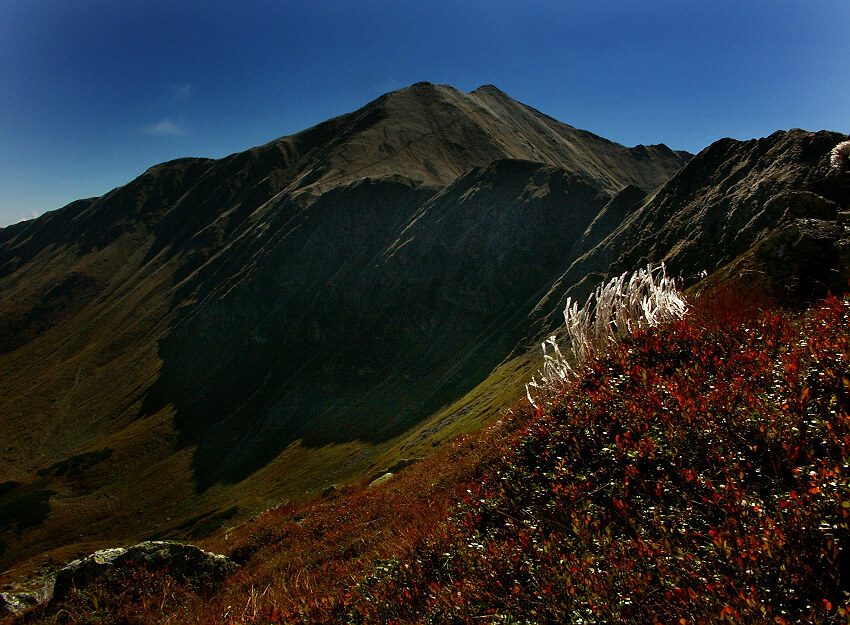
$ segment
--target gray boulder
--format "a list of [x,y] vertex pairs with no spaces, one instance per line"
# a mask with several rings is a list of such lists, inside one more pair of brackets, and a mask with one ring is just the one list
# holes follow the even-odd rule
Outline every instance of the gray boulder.
[[224,556],[203,551],[197,546],[169,541],[147,541],[128,548],[115,548],[98,551],[84,558],[71,562],[57,572],[55,576],[45,584],[44,600],[59,600],[75,589],[81,589],[108,571],[122,567],[137,566],[152,570],[167,569],[171,575],[182,580],[190,580],[206,585],[215,586],[235,571],[237,565]]
[[386,472],[377,476],[370,481],[367,488],[372,488],[380,485],[387,482],[394,477],[394,474],[390,472]]
[[35,594],[29,593],[0,593],[0,615],[9,615],[18,613],[38,603],[38,598]]
[[69,593],[72,589],[84,587],[99,577],[105,572],[112,569],[117,558],[126,553],[127,549],[119,548],[114,548],[97,551],[86,557],[72,561],[59,570],[53,578],[48,578],[45,584],[44,600],[60,599]]
[[411,465],[423,460],[423,458],[402,458],[392,465],[385,469],[374,474],[369,481],[369,487],[386,482],[387,481],[400,471]]

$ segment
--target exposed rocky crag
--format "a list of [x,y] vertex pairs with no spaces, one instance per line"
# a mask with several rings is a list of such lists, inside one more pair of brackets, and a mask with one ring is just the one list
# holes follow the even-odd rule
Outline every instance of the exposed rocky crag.
[[25,610],[35,605],[39,602],[39,597],[32,593],[0,593],[0,616],[7,615],[16,614]]
[[796,129],[749,141],[719,140],[698,154],[666,184],[620,212],[623,217],[602,239],[578,249],[587,252],[577,258],[539,305],[543,315],[536,329],[555,324],[566,297],[586,297],[592,285],[605,275],[615,275],[652,262],[663,263],[688,286],[698,281],[702,272],[744,279],[786,302],[805,301],[829,292],[843,292],[850,277],[849,237],[845,212],[850,208],[850,176],[830,167],[830,149],[844,137],[839,133],[824,131],[814,133]]

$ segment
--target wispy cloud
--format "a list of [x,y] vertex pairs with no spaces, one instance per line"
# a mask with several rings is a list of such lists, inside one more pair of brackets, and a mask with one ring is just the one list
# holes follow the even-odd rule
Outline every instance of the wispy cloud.
[[186,135],[186,130],[172,119],[168,118],[151,125],[142,128],[141,131],[146,134],[164,136],[177,136]]
[[193,90],[193,84],[187,83],[177,87],[175,90],[176,97],[180,100],[187,100],[191,97]]
[[20,222],[35,219],[41,215],[44,211],[32,210],[28,212],[7,212],[2,208],[0,208],[0,228],[6,227]]

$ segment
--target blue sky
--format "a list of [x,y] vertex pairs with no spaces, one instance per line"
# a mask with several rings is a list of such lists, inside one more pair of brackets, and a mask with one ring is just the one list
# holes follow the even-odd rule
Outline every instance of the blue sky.
[[383,93],[423,80],[452,85],[466,92],[491,82],[509,95],[557,119],[627,145],[659,143],[696,152],[722,136],[747,139],[794,127],[850,132],[850,7],[846,0],[632,1],[587,0],[559,1],[311,1],[3,0],[0,4],[0,227],[57,208],[75,199],[101,195],[139,175],[152,164],[184,156],[221,157],[303,129],[336,115],[354,110]]

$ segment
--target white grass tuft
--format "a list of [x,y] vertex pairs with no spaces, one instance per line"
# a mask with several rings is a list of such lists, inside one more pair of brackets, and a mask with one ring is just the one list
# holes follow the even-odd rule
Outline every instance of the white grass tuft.
[[830,161],[832,167],[840,171],[848,166],[848,162],[850,162],[850,140],[839,143],[832,149]]
[[544,361],[542,370],[538,371],[539,381],[535,376],[526,386],[527,396],[531,404],[537,409],[546,398],[551,397],[578,375],[578,371],[594,356],[603,354],[622,337],[639,330],[659,325],[683,317],[687,310],[687,306],[673,279],[667,276],[664,263],[654,269],[651,264],[629,276],[628,272],[599,285],[582,308],[569,297],[564,311],[566,336],[569,345],[566,356],[560,350],[555,335],[551,336],[542,344]]

